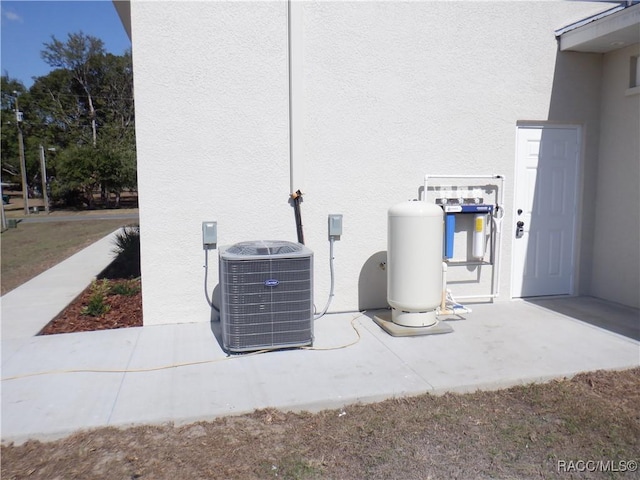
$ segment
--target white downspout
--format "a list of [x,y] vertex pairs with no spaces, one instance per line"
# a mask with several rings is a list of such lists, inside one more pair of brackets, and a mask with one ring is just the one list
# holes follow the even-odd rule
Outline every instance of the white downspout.
[[305,191],[304,181],[303,134],[304,107],[303,101],[303,2],[288,0],[287,5],[288,49],[289,110],[289,144],[290,166],[290,194],[300,190]]

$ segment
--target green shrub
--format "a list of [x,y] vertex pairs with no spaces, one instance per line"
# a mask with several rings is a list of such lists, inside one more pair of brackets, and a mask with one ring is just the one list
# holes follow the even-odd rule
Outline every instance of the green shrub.
[[135,278],[140,277],[140,232],[139,225],[129,225],[123,227],[121,231],[116,234],[115,245],[112,251],[116,256],[111,267],[113,271],[108,275],[111,278]]
[[110,287],[109,292],[110,295],[116,295],[133,296],[137,294],[140,290],[140,285],[134,280],[114,284]]
[[110,305],[106,302],[105,298],[110,290],[111,286],[109,281],[105,279],[100,281],[94,280],[91,285],[91,295],[88,304],[82,310],[80,314],[94,317],[98,317],[106,313],[110,310]]

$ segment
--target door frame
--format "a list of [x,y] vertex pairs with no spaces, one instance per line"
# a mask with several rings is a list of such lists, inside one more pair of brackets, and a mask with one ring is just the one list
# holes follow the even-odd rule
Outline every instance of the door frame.
[[518,168],[519,164],[518,149],[518,135],[521,130],[532,129],[571,129],[577,131],[577,147],[578,145],[576,172],[576,186],[574,194],[575,207],[573,229],[571,236],[573,245],[571,278],[569,288],[569,294],[557,294],[568,296],[575,296],[578,292],[580,264],[579,260],[581,247],[579,232],[582,227],[582,210],[583,194],[585,142],[584,125],[577,123],[560,123],[540,121],[518,121],[515,128],[514,177],[512,219],[511,237],[510,296],[511,300],[529,298],[522,295],[515,296],[514,292],[515,278],[514,272],[516,259],[515,254],[516,245],[513,237],[517,220],[517,215],[515,205],[518,189]]

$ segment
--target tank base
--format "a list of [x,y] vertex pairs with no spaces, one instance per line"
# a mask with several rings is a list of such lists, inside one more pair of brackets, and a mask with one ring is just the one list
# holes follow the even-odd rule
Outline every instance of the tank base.
[[393,323],[403,326],[410,327],[428,327],[434,325],[437,321],[435,310],[426,312],[406,312],[392,308],[392,315],[391,319]]
[[387,312],[376,314],[373,318],[374,322],[390,335],[396,337],[419,336],[444,334],[453,332],[453,328],[445,322],[437,321],[435,324],[428,327],[407,327],[396,324],[391,321],[391,314]]

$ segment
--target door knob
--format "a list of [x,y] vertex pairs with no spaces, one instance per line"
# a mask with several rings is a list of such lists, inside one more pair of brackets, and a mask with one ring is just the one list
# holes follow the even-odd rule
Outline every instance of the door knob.
[[517,225],[516,232],[516,238],[521,238],[524,234],[524,222],[522,221],[518,221],[516,225]]

